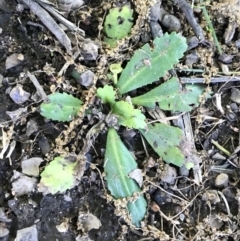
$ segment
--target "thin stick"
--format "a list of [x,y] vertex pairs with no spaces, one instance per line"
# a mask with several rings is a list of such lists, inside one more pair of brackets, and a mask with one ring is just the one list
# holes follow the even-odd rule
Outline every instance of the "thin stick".
[[142,136],[143,135],[140,135],[141,139],[144,149],[145,153],[147,158],[149,158],[149,154],[146,147],[145,142]]
[[40,0],[41,1],[37,1],[39,4],[40,5],[50,13],[54,16],[54,18],[60,22],[70,30],[78,33],[83,36],[85,36],[85,32],[81,29],[79,28],[74,24],[62,16],[55,8],[50,6],[49,4],[45,3]]
[[184,112],[176,116],[166,117],[161,119],[157,119],[152,121],[147,122],[147,124],[150,124],[158,122],[167,121],[174,120],[179,118],[187,112]]
[[42,22],[55,36],[58,40],[66,49],[68,53],[71,53],[72,48],[71,46],[71,42],[67,35],[65,33],[59,26],[55,21],[49,14],[46,10],[41,7],[38,3],[33,0],[21,0],[20,2],[24,4],[30,8],[30,9]]
[[147,182],[154,186],[158,188],[163,192],[169,195],[179,199],[180,200],[185,202],[189,202],[188,201],[176,195],[166,191],[166,190],[162,188],[158,185],[157,185],[154,183],[150,181],[146,180],[146,182]]
[[226,198],[222,192],[220,191],[218,191],[218,194],[220,194],[222,198],[223,199],[226,206],[227,212],[229,217],[232,217],[232,214],[231,214],[228,202],[226,199]]
[[[192,77],[192,78],[181,77],[180,79],[181,83],[186,84],[203,83],[205,83],[205,79],[203,78]],[[230,81],[239,81],[240,79],[239,75],[238,77],[217,77],[211,78],[211,82],[209,83],[220,83]]]
[[35,76],[33,75],[32,75],[28,70],[27,75],[34,85],[37,90],[37,91],[42,98],[45,103],[48,103],[49,101],[49,99],[42,87],[39,83]]
[[217,142],[212,139],[211,142],[213,144],[220,150],[224,153],[229,156],[231,156],[231,153],[223,147]]
[[209,27],[212,34],[213,39],[216,46],[219,54],[221,55],[223,53],[218,41],[216,34],[214,29],[210,18],[207,11],[205,6],[202,7],[203,14]]
[[197,22],[195,17],[193,13],[193,9],[192,9],[190,4],[185,0],[175,0],[175,2],[181,9],[185,16],[192,28],[195,34],[199,40],[200,42],[204,41],[205,37],[204,36],[203,31],[201,27]]

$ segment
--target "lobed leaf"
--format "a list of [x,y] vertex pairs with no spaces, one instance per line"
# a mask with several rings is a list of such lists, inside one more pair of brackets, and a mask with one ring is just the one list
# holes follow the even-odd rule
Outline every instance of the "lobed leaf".
[[116,92],[117,91],[113,90],[113,87],[108,85],[106,85],[102,88],[98,88],[97,91],[97,96],[101,99],[104,104],[109,103],[107,104],[113,105],[115,102],[115,98]]
[[146,85],[158,80],[160,77],[164,76],[169,69],[173,68],[173,65],[179,62],[179,60],[183,55],[187,48],[186,39],[178,34],[174,32],[170,34],[164,34],[164,36],[160,38],[155,38],[153,42],[153,48],[151,48],[149,44],[145,44],[141,49],[137,50],[123,71],[119,79],[117,86],[121,94],[123,94],[130,91]]
[[134,109],[134,107],[129,103],[125,101],[119,101],[115,103],[112,108],[112,112],[116,115],[117,115],[118,121],[119,124],[127,127],[132,128],[138,129],[141,128],[143,129],[147,127],[147,125],[145,121],[146,117],[143,115],[139,109]]
[[54,194],[58,192],[62,193],[66,191],[66,190],[74,187],[76,183],[75,182],[75,178],[74,174],[75,174],[77,170],[75,167],[76,167],[78,162],[77,161],[73,162],[63,157],[59,156],[58,156],[47,165],[44,170],[41,174],[41,180],[39,186],[39,191],[44,193],[45,194],[49,193]]
[[163,158],[163,160],[167,162],[167,163],[171,163],[175,165],[180,167],[184,165],[185,164],[185,160],[184,155],[183,155],[178,147],[179,146],[181,141],[182,141],[182,133],[181,129],[164,124],[158,123],[159,124],[152,125],[148,125],[148,130],[140,130],[141,133],[152,147],[159,156]]
[[[104,170],[106,174],[106,179],[108,188],[113,196],[113,197],[117,199],[127,197],[131,197],[135,191],[139,193],[140,189],[136,182],[128,176],[129,173],[137,168],[137,164],[132,155],[127,149],[120,139],[117,133],[114,128],[109,128],[107,138],[106,152],[105,153]],[[128,202],[127,207],[131,217],[133,225],[140,226],[140,222],[143,218],[146,212],[147,202],[141,194],[138,199],[134,202]]]
[[48,96],[51,102],[47,103],[42,103],[40,106],[40,110],[41,110],[40,114],[46,118],[58,121],[70,121],[76,116],[80,109],[82,102],[82,101],[72,96],[65,93],[57,93],[57,92]]
[[204,87],[199,85],[186,85],[182,91],[181,85],[176,77],[171,78],[171,79],[150,91],[143,95],[133,98],[132,99],[132,103],[137,105],[146,106],[144,107],[154,108],[156,103],[158,103],[160,108],[164,110],[179,111],[190,111],[194,107],[199,106],[199,97],[204,91]]
[[130,32],[133,25],[133,11],[130,7],[129,5],[124,5],[126,6],[118,7],[110,9],[109,13],[106,17],[104,24],[104,30],[107,36],[107,37],[104,38],[104,41],[110,45],[111,47],[115,47],[117,40],[119,40],[127,36]]

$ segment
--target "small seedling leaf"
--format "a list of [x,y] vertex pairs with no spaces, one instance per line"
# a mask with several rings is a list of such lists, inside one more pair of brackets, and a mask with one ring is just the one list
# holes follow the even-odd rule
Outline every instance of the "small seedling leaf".
[[40,114],[46,118],[58,121],[70,121],[76,116],[80,109],[82,102],[82,101],[76,98],[71,95],[64,93],[57,93],[57,92],[48,96],[50,101],[49,103],[42,103],[40,106],[40,110],[41,110]]
[[170,34],[165,33],[163,37],[159,38],[155,38],[152,49],[149,44],[145,44],[141,49],[137,50],[123,71],[120,77],[117,85],[121,94],[123,94],[130,91],[146,85],[158,80],[160,77],[164,76],[169,69],[173,68],[173,65],[179,62],[179,60],[183,55],[187,48],[186,39],[180,35],[174,32]]
[[112,73],[113,79],[112,77],[114,85],[118,84],[117,83],[118,78],[118,74],[119,74],[121,73],[123,69],[122,70],[121,64],[117,63],[115,64],[111,64],[110,66],[110,70]]
[[132,99],[132,103],[136,105],[140,105],[151,108],[154,108],[156,103],[159,103],[159,107],[164,110],[179,111],[190,111],[194,107],[199,106],[199,97],[204,91],[204,87],[197,85],[188,85],[182,90],[181,86],[177,78],[173,76],[173,78],[143,95],[133,98]]
[[134,107],[129,103],[125,101],[119,101],[114,104],[112,112],[116,115],[118,119],[118,123],[121,125],[131,128],[139,129],[139,128],[143,129],[147,127],[147,125],[145,121],[146,117],[143,115],[139,109],[134,109]]
[[47,165],[45,169],[41,174],[41,180],[39,186],[39,191],[44,193],[45,194],[49,193],[54,194],[58,192],[62,193],[66,191],[66,190],[74,187],[76,183],[75,180],[75,175],[77,171],[76,167],[78,162],[76,160],[75,162],[71,161],[66,158],[60,156],[58,157],[57,157]]
[[[109,128],[107,137],[107,141],[104,164],[104,170],[106,174],[107,186],[114,198],[117,199],[127,197],[131,197],[134,192],[138,192],[141,190],[137,184],[133,179],[129,177],[129,173],[130,173],[137,168],[137,164],[132,155],[125,146],[120,139],[117,133],[114,128]],[[140,222],[143,218],[146,212],[146,201],[141,194],[138,199],[134,202],[128,202],[127,207],[132,220],[133,225],[140,226]]]
[[163,160],[167,162],[167,163],[171,163],[175,165],[180,167],[184,165],[185,164],[185,160],[184,155],[183,155],[178,147],[179,146],[182,139],[182,133],[181,129],[164,124],[158,123],[159,124],[152,125],[148,125],[148,130],[140,130],[141,133],[159,156],[163,158]]
[[105,104],[107,103],[111,105],[111,106],[115,103],[115,99],[116,91],[114,91],[112,86],[106,85],[102,88],[98,88],[97,91],[97,95],[100,99],[101,97],[102,102]]
[[110,9],[109,13],[106,17],[104,24],[104,30],[107,36],[104,40],[107,43],[112,47],[115,47],[117,43],[117,40],[119,40],[127,36],[130,32],[133,25],[133,11],[130,7],[129,5],[124,5],[126,6],[118,7]]

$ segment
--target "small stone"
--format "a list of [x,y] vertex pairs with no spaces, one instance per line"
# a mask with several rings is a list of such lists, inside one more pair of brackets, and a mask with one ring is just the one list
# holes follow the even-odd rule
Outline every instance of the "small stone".
[[158,2],[152,6],[150,10],[149,19],[150,21],[154,21],[157,22],[160,14],[160,5],[161,5],[160,1]]
[[9,115],[9,116],[13,122],[17,121],[17,120],[22,117],[20,116],[27,113],[27,108],[18,108],[17,110],[13,111],[6,111],[6,114]]
[[226,45],[228,45],[232,40],[234,36],[236,30],[238,26],[237,25],[236,21],[229,21],[228,24],[227,28],[225,30],[224,35],[223,37]]
[[38,237],[36,225],[33,225],[33,226],[19,230],[17,232],[17,236],[14,241],[38,241]]
[[215,214],[210,214],[209,217],[209,222],[210,226],[214,229],[220,229],[223,225],[224,224],[222,220],[218,218],[219,217]]
[[219,160],[222,161],[226,160],[226,157],[224,156],[219,153],[215,153],[211,158],[215,160]]
[[133,129],[125,129],[122,134],[123,134],[124,138],[125,138],[129,141],[130,140],[136,135],[136,131]]
[[173,191],[169,189],[166,190],[167,193],[164,192],[159,189],[157,189],[153,194],[153,200],[160,206],[168,202],[172,202],[172,198],[171,194],[173,194]]
[[93,85],[94,81],[95,75],[92,71],[88,70],[84,72],[80,77],[78,81],[80,84],[88,88],[89,87]]
[[225,75],[229,75],[229,69],[228,65],[223,63],[219,61],[218,63],[222,71]]
[[220,202],[221,201],[218,195],[218,191],[216,190],[207,190],[204,194],[203,192],[202,199],[204,201],[212,203],[210,204],[215,204]]
[[0,226],[0,238],[2,238],[8,235],[9,234],[9,230],[7,228]]
[[80,211],[78,218],[78,223],[77,221],[78,229],[79,230],[83,230],[81,231],[87,232],[91,230],[92,229],[99,229],[101,227],[101,223],[99,219],[94,215],[90,213],[81,213]]
[[192,37],[187,38],[188,49],[186,50],[190,50],[198,46],[199,45],[199,41],[197,37],[196,36],[192,36]]
[[228,184],[229,180],[229,176],[225,173],[222,173],[218,175],[215,180],[215,186],[219,188],[224,187],[226,187]]
[[225,54],[221,54],[218,58],[218,60],[225,64],[228,64],[232,62],[233,56],[231,55]]
[[23,90],[23,86],[21,85],[17,85],[17,86],[13,88],[9,94],[11,98],[14,102],[18,104],[22,104],[28,100],[30,96],[30,93],[27,92]]
[[161,27],[158,22],[152,21],[151,20],[150,25],[151,31],[153,39],[155,39],[157,37],[162,37],[163,35],[163,31]]
[[142,187],[143,181],[143,177],[141,169],[135,169],[129,173],[129,177],[130,177],[136,181],[140,187]]
[[229,121],[235,121],[237,117],[234,113],[228,113],[227,112],[226,117]]
[[240,39],[238,39],[235,43],[236,48],[238,48],[239,50],[240,46]]
[[186,59],[185,64],[189,66],[191,66],[196,63],[199,59],[199,57],[196,51],[194,51],[191,53],[186,55]]
[[179,216],[180,220],[183,222],[185,220],[185,216],[182,212]]
[[69,224],[66,222],[62,222],[61,224],[57,225],[56,226],[57,230],[61,233],[67,232],[69,228]]
[[189,175],[189,168],[188,170],[185,166],[181,166],[183,167],[180,167],[179,171],[181,176],[183,176],[188,177]]
[[11,222],[11,219],[8,219],[5,213],[4,208],[1,207],[0,210],[0,222]]
[[235,199],[237,191],[233,187],[229,186],[225,188],[222,190],[222,192],[228,201],[229,202],[233,202],[237,199]]
[[231,94],[230,99],[234,102],[240,104],[240,90],[236,88],[232,88],[231,90]]
[[21,164],[22,169],[22,173],[23,173],[30,176],[38,177],[39,175],[39,166],[44,160],[41,158],[37,157],[33,157],[26,160],[23,160]]
[[29,136],[35,132],[39,131],[38,130],[38,126],[36,122],[36,121],[31,119],[31,120],[27,122],[27,128],[26,132],[27,136]]
[[51,151],[51,147],[48,140],[45,136],[43,136],[39,139],[38,144],[40,149],[43,155],[44,155]]
[[174,31],[177,32],[181,29],[181,25],[180,20],[173,15],[169,14],[165,14],[161,22],[161,23],[164,27],[168,28],[169,31],[172,32]]
[[4,78],[3,75],[0,74],[0,87],[4,86],[3,85]]
[[233,112],[238,112],[239,110],[239,108],[237,104],[236,103],[232,103],[231,102],[230,107]]
[[98,56],[98,52],[99,46],[95,43],[93,41],[89,41],[91,42],[85,43],[82,45],[81,54],[84,60],[87,61],[92,61],[96,60]]
[[177,173],[176,168],[173,167],[167,164],[164,167],[164,169],[162,173],[161,172],[160,177],[162,181],[167,183],[170,184],[174,184],[176,177],[177,177]]
[[12,182],[12,194],[16,196],[21,196],[25,194],[28,194],[36,188],[37,184],[37,179],[35,178],[31,178],[24,175],[14,170],[13,172],[14,174],[11,180]]
[[151,39],[151,37],[149,33],[147,32],[143,32],[145,33],[141,34],[141,39],[142,43],[148,43]]
[[6,69],[9,69],[13,67],[18,66],[21,62],[22,64],[22,60],[21,60],[17,57],[19,57],[19,54],[15,53],[7,57],[5,65]]

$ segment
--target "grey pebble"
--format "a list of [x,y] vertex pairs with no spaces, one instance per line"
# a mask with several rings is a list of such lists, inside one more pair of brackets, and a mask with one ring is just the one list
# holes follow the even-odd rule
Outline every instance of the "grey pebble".
[[12,89],[10,93],[9,94],[11,98],[14,102],[18,104],[22,104],[28,100],[30,96],[30,93],[27,92],[23,90],[23,86],[19,84],[20,85],[18,85]]
[[9,230],[8,229],[1,226],[0,227],[0,238],[2,238],[8,235],[9,234]]
[[164,27],[169,28],[167,29],[171,32],[175,31],[177,32],[181,29],[181,25],[180,20],[175,17],[175,16],[170,14],[166,14],[166,16],[165,14],[161,22],[161,23]]
[[235,121],[237,117],[234,113],[227,113],[226,118],[230,121]]
[[219,153],[215,153],[211,158],[214,160],[220,160],[221,161],[226,160],[226,157],[224,156]]
[[92,61],[96,60],[98,56],[98,52],[99,46],[95,43],[91,41],[87,43],[85,43],[83,44],[81,50],[81,54],[84,60],[87,61]]
[[197,37],[195,36],[191,36],[193,37],[188,37],[187,39],[188,49],[186,50],[190,50],[198,46],[199,45],[199,41]]
[[177,173],[176,168],[173,167],[167,164],[164,167],[164,169],[160,175],[161,181],[165,182],[169,184],[174,184],[175,180],[177,176]]
[[180,167],[179,171],[181,176],[185,176],[188,177],[189,175],[189,171],[185,166],[181,166],[183,167]]
[[219,188],[226,187],[228,184],[229,180],[229,176],[225,173],[221,173],[216,177],[215,182],[215,186]]
[[239,110],[239,108],[237,104],[236,103],[232,103],[231,102],[230,107],[233,112],[238,112]]
[[239,50],[240,46],[240,39],[239,39],[235,42],[235,45]]
[[90,70],[85,71],[83,74],[82,73],[78,81],[78,83],[79,83],[84,86],[88,88],[92,86],[94,82],[94,80],[95,74]]
[[36,225],[33,225],[33,226],[18,230],[17,232],[17,236],[14,241],[38,241],[38,237]]
[[231,94],[230,99],[234,102],[240,104],[240,90],[236,88],[232,88],[231,90]]
[[162,37],[163,35],[163,31],[159,23],[154,21],[151,21],[150,24],[151,32],[154,40],[156,37]]
[[49,142],[47,138],[44,136],[40,137],[40,138],[38,142],[39,147],[43,155],[44,155],[50,152],[51,151],[51,147]]
[[192,53],[186,55],[186,57],[185,64],[189,66],[191,66],[196,63],[199,59],[199,57],[196,51],[195,51],[191,52]]

